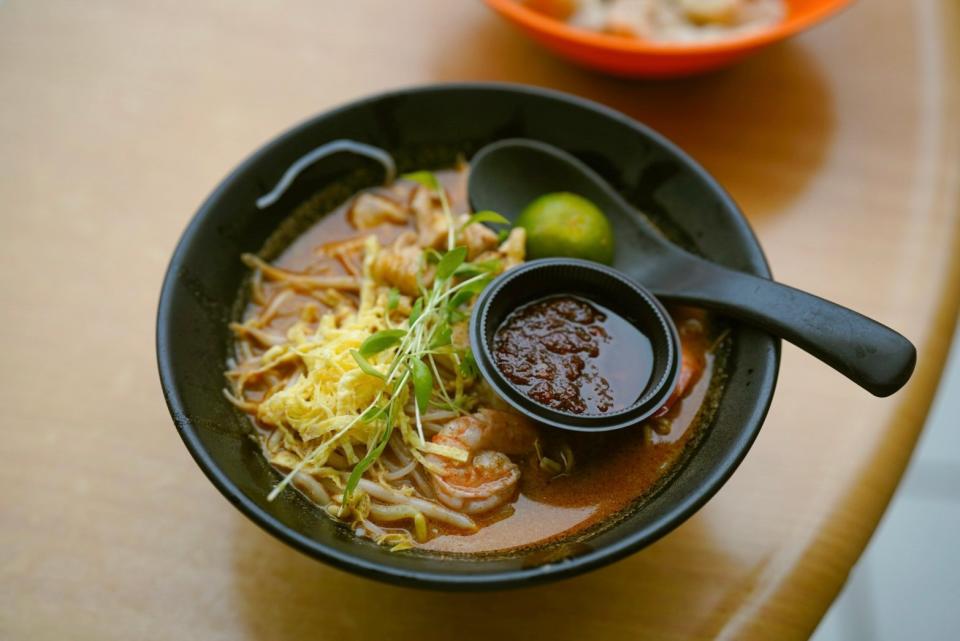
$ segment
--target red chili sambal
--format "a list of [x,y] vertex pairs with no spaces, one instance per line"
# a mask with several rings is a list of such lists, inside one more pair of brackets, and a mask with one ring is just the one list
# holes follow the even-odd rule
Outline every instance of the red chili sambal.
[[650,341],[634,324],[607,308],[571,295],[559,295],[526,304],[510,314],[496,332],[493,341],[493,356],[498,369],[521,391],[530,398],[552,409],[575,414],[604,414],[626,409],[638,399],[648,384],[652,369],[653,354]]

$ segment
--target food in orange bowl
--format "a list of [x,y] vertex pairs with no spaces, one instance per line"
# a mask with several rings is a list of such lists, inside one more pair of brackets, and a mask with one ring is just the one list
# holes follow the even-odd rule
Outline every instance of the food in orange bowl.
[[647,77],[679,76],[715,69],[732,63],[768,45],[791,36],[836,13],[853,0],[485,0],[489,6],[522,29],[535,40],[559,55],[583,66],[619,75]]

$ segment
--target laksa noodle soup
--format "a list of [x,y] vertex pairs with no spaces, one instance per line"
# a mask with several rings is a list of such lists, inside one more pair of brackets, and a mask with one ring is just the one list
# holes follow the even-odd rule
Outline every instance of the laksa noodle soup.
[[[710,316],[696,309],[671,308],[682,343],[682,369],[679,383],[667,406],[648,422],[612,433],[578,433],[541,426],[514,412],[493,393],[478,373],[468,340],[468,321],[475,298],[495,276],[525,261],[526,232],[490,212],[467,214],[465,190],[468,167],[462,163],[451,171],[410,174],[388,186],[362,191],[308,229],[270,263],[249,253],[242,258],[252,271],[242,318],[230,325],[236,344],[226,372],[226,397],[250,419],[264,455],[282,476],[269,497],[297,489],[356,535],[398,551],[412,548],[447,555],[497,553],[589,536],[637,506],[669,476],[710,418],[721,389],[726,337]],[[543,405],[573,413],[613,412],[633,402],[649,376],[649,341],[613,311],[572,295],[539,299],[512,312],[495,335],[493,349],[498,369],[521,391]]]

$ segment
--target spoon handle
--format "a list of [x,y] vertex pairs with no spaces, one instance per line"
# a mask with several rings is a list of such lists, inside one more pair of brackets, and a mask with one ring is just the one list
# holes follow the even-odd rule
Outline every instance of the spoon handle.
[[664,287],[650,286],[655,294],[669,300],[700,305],[726,314],[756,326],[792,343],[829,365],[876,396],[887,396],[899,390],[911,376],[916,360],[916,350],[912,343],[896,331],[854,311],[821,298],[773,281],[729,269],[688,255],[677,269],[661,273],[664,278],[656,278]]

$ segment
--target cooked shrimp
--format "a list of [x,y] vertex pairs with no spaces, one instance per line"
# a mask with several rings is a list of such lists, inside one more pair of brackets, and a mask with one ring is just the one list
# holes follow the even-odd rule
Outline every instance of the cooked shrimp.
[[468,514],[480,514],[501,506],[513,497],[520,477],[520,469],[507,455],[523,455],[533,450],[537,435],[533,425],[521,416],[503,411],[485,409],[474,414],[452,420],[431,439],[434,443],[466,450],[469,454],[468,460],[462,463],[432,454],[428,459],[431,480],[439,501],[452,509]]

